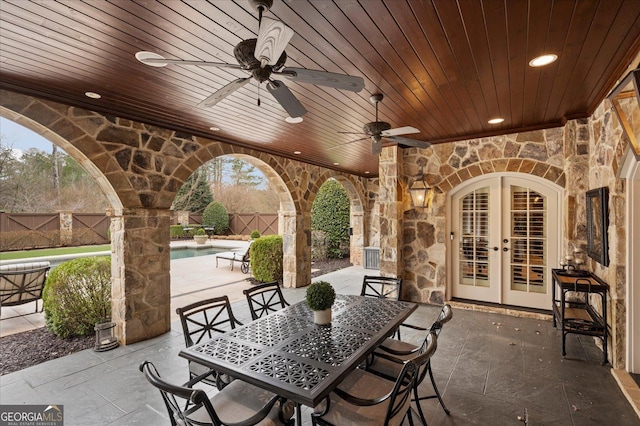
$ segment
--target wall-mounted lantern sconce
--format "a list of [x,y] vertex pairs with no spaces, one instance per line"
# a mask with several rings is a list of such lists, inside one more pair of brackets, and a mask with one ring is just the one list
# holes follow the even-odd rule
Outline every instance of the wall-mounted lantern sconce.
[[430,209],[432,205],[434,194],[434,189],[428,186],[423,177],[422,167],[421,167],[419,176],[411,185],[409,189],[410,197],[411,195],[412,204],[415,208]]
[[640,159],[640,83],[640,68],[636,68],[627,75],[610,94],[607,98],[611,101],[625,133],[630,142],[631,147],[636,157]]

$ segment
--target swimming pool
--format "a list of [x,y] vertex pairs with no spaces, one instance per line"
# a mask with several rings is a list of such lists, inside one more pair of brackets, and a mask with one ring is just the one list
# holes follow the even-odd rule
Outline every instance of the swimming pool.
[[175,248],[171,249],[171,254],[170,256],[171,260],[175,260],[179,259],[195,257],[214,254],[230,250],[228,249],[217,247],[209,247],[200,249],[196,248],[188,248]]
[[[233,248],[225,247],[210,247],[195,248],[193,247],[173,247],[171,250],[170,259],[175,260],[215,254],[221,252],[233,250]],[[42,261],[49,261],[52,269],[53,268],[66,261],[74,258],[81,257],[101,256],[110,255],[110,252],[95,252],[82,255],[70,255],[35,258],[11,261],[10,263],[37,262]]]

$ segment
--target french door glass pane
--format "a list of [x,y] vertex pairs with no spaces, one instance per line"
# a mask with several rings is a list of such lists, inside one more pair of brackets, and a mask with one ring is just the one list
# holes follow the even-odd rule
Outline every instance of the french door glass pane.
[[462,199],[460,215],[460,225],[461,241],[459,251],[460,261],[459,265],[460,271],[460,284],[474,286],[489,287],[489,192],[488,188],[481,188],[469,194]]
[[544,277],[546,262],[546,246],[547,240],[546,231],[546,201],[544,196],[527,188],[516,186],[511,186],[511,209],[510,213],[511,221],[511,251],[510,262],[512,282],[511,289],[517,291],[540,293],[546,293],[546,281]]

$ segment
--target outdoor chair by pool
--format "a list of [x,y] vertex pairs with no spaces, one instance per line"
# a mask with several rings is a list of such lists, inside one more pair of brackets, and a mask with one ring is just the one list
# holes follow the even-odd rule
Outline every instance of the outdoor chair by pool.
[[364,370],[356,369],[346,377],[337,389],[333,391],[325,401],[325,407],[323,412],[311,414],[313,424],[338,426],[347,425],[400,425],[407,416],[410,425],[414,425],[411,410],[411,393],[416,383],[417,377],[421,374],[437,346],[437,338],[435,333],[430,333],[423,346],[421,352],[414,359],[403,362],[390,355],[388,357],[401,365],[400,372],[393,382]]
[[249,273],[250,263],[250,245],[245,252],[238,252],[230,251],[218,253],[215,255],[216,263],[216,269],[218,266],[218,260],[221,259],[230,260],[231,264],[231,271],[233,271],[235,261],[241,263],[241,271],[245,274]]
[[[243,325],[234,316],[228,297],[224,296],[204,300],[176,309],[176,311],[180,318],[186,346],[189,347],[212,338],[217,334],[233,329],[238,325]],[[189,361],[190,378],[200,377],[204,375],[204,382],[217,387],[221,389],[231,381],[231,378],[226,375],[219,373],[193,361]]]
[[268,283],[264,283],[248,289],[243,290],[244,295],[245,295],[251,312],[252,320],[255,320],[263,316],[281,309],[289,305],[284,298],[278,282],[272,282]]
[[[450,304],[445,304],[442,308],[435,322],[431,325],[429,329],[408,324],[402,324],[404,326],[423,331],[427,331],[427,335],[421,346],[416,346],[409,343],[389,338],[384,341],[374,352],[372,361],[367,366],[367,370],[380,375],[389,379],[396,378],[402,368],[402,364],[397,362],[397,358],[403,361],[413,359],[422,351],[428,340],[430,335],[434,334],[439,336],[443,326],[446,323],[452,318],[453,313]],[[438,398],[440,404],[447,415],[450,415],[450,411],[446,408],[434,379],[430,359],[426,364],[425,368],[417,378],[417,382],[414,391],[414,400],[418,409],[422,421],[427,424],[420,404],[421,400],[434,398]],[[418,388],[423,381],[428,372],[435,393],[431,395],[420,396],[418,392]]]
[[171,384],[162,379],[154,365],[150,361],[145,361],[140,365],[140,369],[150,383],[160,391],[172,425],[189,426],[214,425],[249,426],[258,424],[265,425],[290,425],[293,412],[292,404],[277,395],[249,384],[240,380],[235,380],[210,398],[203,389],[195,389],[191,387],[199,381],[197,377],[182,385]]

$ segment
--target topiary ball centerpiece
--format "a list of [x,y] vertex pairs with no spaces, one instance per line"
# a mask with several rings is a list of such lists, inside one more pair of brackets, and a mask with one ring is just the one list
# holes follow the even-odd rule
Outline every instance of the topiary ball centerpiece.
[[336,294],[331,284],[325,281],[318,281],[313,283],[307,288],[306,295],[306,302],[310,309],[314,311],[314,322],[321,325],[331,323],[331,308],[335,300]]

